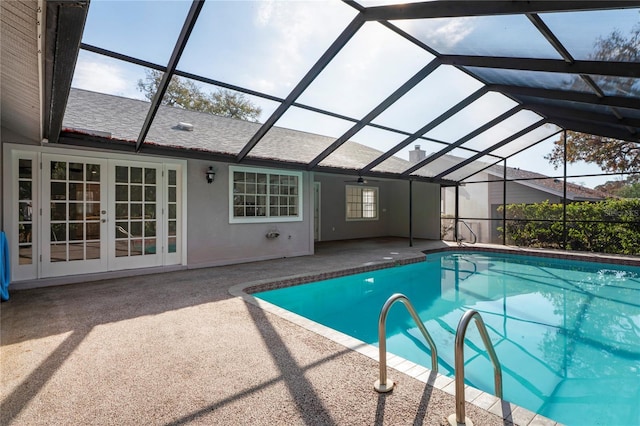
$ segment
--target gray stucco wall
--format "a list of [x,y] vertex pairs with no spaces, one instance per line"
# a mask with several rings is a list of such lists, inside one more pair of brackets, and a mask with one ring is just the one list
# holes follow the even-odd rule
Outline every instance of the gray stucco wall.
[[[409,237],[409,183],[405,181],[372,180],[366,185],[379,188],[379,220],[346,221],[345,202],[345,188],[349,183],[344,181],[354,180],[354,176],[347,176],[316,174],[314,180],[321,183],[321,208],[320,212],[321,230],[321,241],[390,236]],[[414,182],[413,187],[413,229],[414,237],[418,238],[439,239],[439,202],[440,190],[438,185]]]
[[[188,172],[187,238],[187,260],[190,267],[207,266],[312,254],[313,252],[312,215],[311,204],[312,200],[311,181],[309,173],[303,174],[303,221],[275,223],[229,224],[229,164],[189,159],[187,167]],[[211,184],[206,183],[205,172],[209,166],[214,166],[216,173],[215,181]],[[281,235],[274,239],[266,239],[266,233],[276,229]]]

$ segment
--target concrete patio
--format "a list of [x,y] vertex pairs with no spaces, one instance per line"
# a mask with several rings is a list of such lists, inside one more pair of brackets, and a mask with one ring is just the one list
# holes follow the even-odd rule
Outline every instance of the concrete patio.
[[[420,250],[444,246],[444,242],[418,241],[410,248],[407,239],[387,239],[317,244],[317,255],[213,268],[190,270],[12,292],[10,301],[1,305],[2,362],[0,423],[4,425],[74,424],[135,424],[176,425],[180,424],[323,425],[413,424],[444,425],[455,410],[453,396],[394,370],[397,386],[391,394],[377,394],[372,388],[378,372],[378,363],[370,358],[316,334],[229,294],[229,287],[240,284],[336,270],[421,256]],[[467,415],[477,425],[504,425],[512,423],[467,402]]]

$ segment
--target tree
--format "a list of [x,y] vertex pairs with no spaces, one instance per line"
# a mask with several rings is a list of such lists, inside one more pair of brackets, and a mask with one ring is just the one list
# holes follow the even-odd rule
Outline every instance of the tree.
[[640,183],[636,182],[625,186],[619,190],[616,194],[617,195],[623,198],[640,198]]
[[[589,135],[577,132],[567,131],[567,160],[570,164],[581,160],[597,164],[604,172],[619,173],[635,173],[640,172],[640,143],[634,142],[622,141],[601,136]],[[595,44],[595,50],[589,59],[603,61],[640,62],[640,24],[636,24],[632,29],[629,37],[625,37],[619,30],[615,30],[605,38],[598,38]],[[637,97],[640,89],[633,78],[618,78],[602,77],[597,80],[598,85],[608,94],[612,95],[629,96],[633,94]],[[552,152],[544,157],[557,168],[562,165],[564,156],[563,141],[561,139],[555,142]]]
[[[169,106],[179,107],[189,110],[203,112],[221,116],[257,122],[262,112],[261,108],[252,104],[243,94],[225,89],[219,89],[210,93],[203,92],[201,88],[193,81],[174,76],[170,81],[161,104]],[[147,99],[152,100],[162,79],[163,73],[156,70],[150,70],[146,72],[146,78],[138,80],[137,86]]]

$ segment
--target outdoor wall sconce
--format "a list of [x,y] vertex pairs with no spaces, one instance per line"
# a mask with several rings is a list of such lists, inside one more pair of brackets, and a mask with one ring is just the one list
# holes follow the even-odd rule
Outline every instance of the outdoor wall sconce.
[[208,183],[211,184],[214,180],[215,176],[215,172],[213,166],[209,166],[208,170],[206,172],[206,178]]

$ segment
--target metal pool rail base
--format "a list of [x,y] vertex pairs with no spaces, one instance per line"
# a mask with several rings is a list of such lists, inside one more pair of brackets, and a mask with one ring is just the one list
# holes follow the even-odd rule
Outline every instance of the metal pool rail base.
[[495,384],[494,393],[499,399],[503,399],[502,384],[502,376],[501,367],[489,336],[481,316],[476,310],[471,309],[465,312],[460,320],[456,331],[455,340],[455,386],[456,412],[447,418],[451,426],[466,425],[473,426],[473,424],[465,415],[464,355],[464,340],[468,326],[471,320],[474,319],[493,366],[494,370],[494,378]]
[[394,386],[394,382],[387,379],[386,346],[386,321],[389,310],[394,303],[398,301],[402,302],[408,310],[414,321],[422,333],[423,336],[430,346],[432,363],[432,371],[437,374],[438,368],[438,358],[436,345],[409,300],[405,295],[399,293],[395,293],[386,301],[381,310],[378,323],[379,341],[379,370],[380,374],[379,379],[374,384],[374,389],[381,393],[390,392]]

